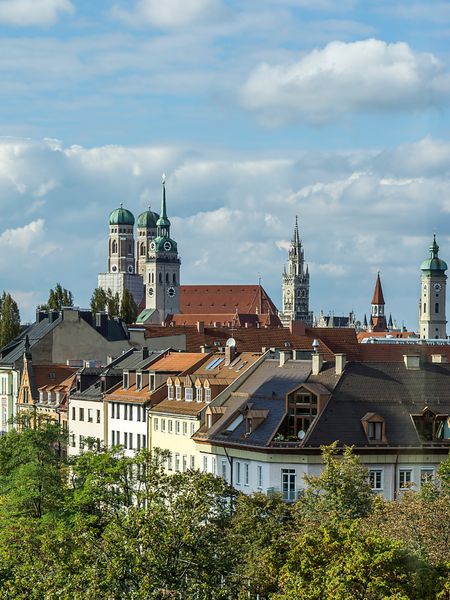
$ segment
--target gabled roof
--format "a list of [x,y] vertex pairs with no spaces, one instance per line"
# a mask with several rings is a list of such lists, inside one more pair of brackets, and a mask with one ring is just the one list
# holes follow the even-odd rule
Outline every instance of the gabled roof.
[[234,314],[237,312],[245,314],[256,313],[260,314],[269,313],[276,315],[278,311],[267,293],[261,285],[185,285],[180,287],[180,313],[187,313],[204,314],[213,313],[219,314],[223,313]]

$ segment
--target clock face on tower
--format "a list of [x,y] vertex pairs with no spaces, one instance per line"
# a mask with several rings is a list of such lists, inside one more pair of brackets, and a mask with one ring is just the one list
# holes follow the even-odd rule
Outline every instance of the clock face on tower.
[[154,293],[154,289],[150,287],[148,290],[148,294],[149,296],[153,296]]
[[435,283],[434,286],[433,285],[435,291],[438,292],[440,291],[442,286],[441,285],[440,283]]
[[170,251],[172,247],[171,242],[167,241],[164,244],[164,250],[166,251]]
[[128,266],[128,271],[130,274],[133,273],[133,266],[131,265]]
[[150,248],[153,252],[155,250],[156,246],[155,242],[151,242],[150,244]]
[[167,292],[168,296],[172,298],[174,297],[176,292],[174,288],[173,287],[169,287],[171,288],[168,288]]

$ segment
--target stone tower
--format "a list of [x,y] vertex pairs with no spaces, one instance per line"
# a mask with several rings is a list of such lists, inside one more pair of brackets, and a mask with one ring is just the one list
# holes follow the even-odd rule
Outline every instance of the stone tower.
[[419,334],[421,339],[446,339],[446,281],[447,277],[445,274],[447,267],[447,263],[438,257],[439,248],[435,235],[432,244],[430,247],[430,257],[421,263],[421,297],[419,305]]
[[180,278],[180,261],[177,251],[177,244],[170,236],[170,222],[167,216],[165,179],[163,175],[162,184],[161,214],[156,223],[157,227],[156,237],[150,242],[146,268],[145,282],[146,286],[146,309],[152,309],[158,311],[160,323],[170,314],[179,314]]
[[284,326],[289,326],[290,322],[296,320],[303,320],[307,325],[312,325],[313,317],[313,313],[309,311],[309,275],[308,266],[304,264],[304,253],[299,235],[298,224],[298,220],[296,216],[294,232],[289,251],[287,268],[285,267],[282,278],[282,310],[279,316]]
[[134,235],[134,225],[135,221],[132,213],[121,206],[110,213],[109,220],[108,257],[108,272],[98,274],[98,286],[106,291],[110,290],[113,296],[117,293],[121,302],[124,288],[128,288],[138,306],[141,301],[144,293],[142,276],[136,274],[136,269]]
[[388,330],[385,314],[385,303],[381,283],[380,277],[379,273],[378,273],[375,287],[371,305],[371,316],[372,330],[375,332],[383,332]]
[[148,210],[139,215],[137,222],[136,260],[136,264],[137,272],[144,277],[146,272],[146,265],[150,244],[157,234],[157,222],[160,216],[156,213],[151,211],[150,206]]

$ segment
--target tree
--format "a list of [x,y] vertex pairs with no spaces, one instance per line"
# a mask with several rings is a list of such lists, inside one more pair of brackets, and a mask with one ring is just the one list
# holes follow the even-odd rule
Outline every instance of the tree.
[[100,312],[104,312],[107,308],[108,300],[108,296],[103,288],[98,287],[95,288],[90,301],[90,307],[92,312],[95,313]]
[[120,301],[119,296],[117,292],[114,296],[108,287],[107,296],[107,310],[110,317],[114,317],[119,316],[120,310]]
[[49,295],[47,303],[39,306],[40,309],[45,310],[59,310],[63,307],[69,307],[73,306],[73,297],[72,292],[62,287],[60,283],[57,283],[54,289],[49,289]]
[[132,295],[126,287],[123,290],[122,299],[120,309],[120,316],[125,323],[130,324],[135,322],[138,314],[138,308],[136,304]]
[[369,514],[373,504],[374,496],[368,482],[368,473],[366,468],[360,464],[358,457],[354,455],[351,447],[345,447],[340,457],[338,454],[337,441],[330,445],[321,447],[322,455],[325,466],[319,476],[305,477],[307,488],[303,496],[298,503],[299,515],[311,523],[328,518],[336,518],[349,519],[361,517]]
[[9,293],[3,292],[0,302],[0,347],[3,347],[15,339],[20,332],[20,313],[17,304]]

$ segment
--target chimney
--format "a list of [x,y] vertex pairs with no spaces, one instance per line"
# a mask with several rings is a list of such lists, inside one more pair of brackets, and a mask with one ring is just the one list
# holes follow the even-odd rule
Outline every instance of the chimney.
[[281,350],[279,354],[279,366],[282,367],[284,366],[287,361],[291,358],[291,351],[283,350]]
[[305,322],[300,320],[296,320],[290,322],[289,328],[292,335],[304,336],[306,331],[306,329]]
[[142,353],[142,358],[143,360],[148,358],[149,356],[149,351],[147,346],[143,346],[141,351]]
[[225,350],[225,366],[229,366],[233,361],[236,355],[236,346],[233,345],[231,346],[226,345]]
[[50,323],[54,323],[60,315],[60,312],[57,310],[50,310],[48,314]]
[[446,363],[448,362],[447,357],[446,355],[434,354],[432,354],[431,357],[431,362],[433,363],[437,363],[441,364]]
[[323,354],[319,353],[316,353],[312,354],[312,374],[317,376],[320,372],[322,368],[323,364]]
[[202,353],[206,353],[208,352],[207,347],[206,345],[201,345],[200,348],[200,352]]
[[336,353],[335,356],[335,369],[336,375],[341,375],[344,371],[347,360],[346,359],[346,354],[342,353]]
[[197,326],[197,330],[199,334],[204,334],[204,321],[198,321],[196,325]]
[[403,357],[406,368],[406,369],[411,370],[419,370],[420,368],[420,356],[418,355],[404,355]]
[[48,313],[45,311],[37,309],[36,312],[36,322],[38,323],[42,322],[42,320],[48,317]]

